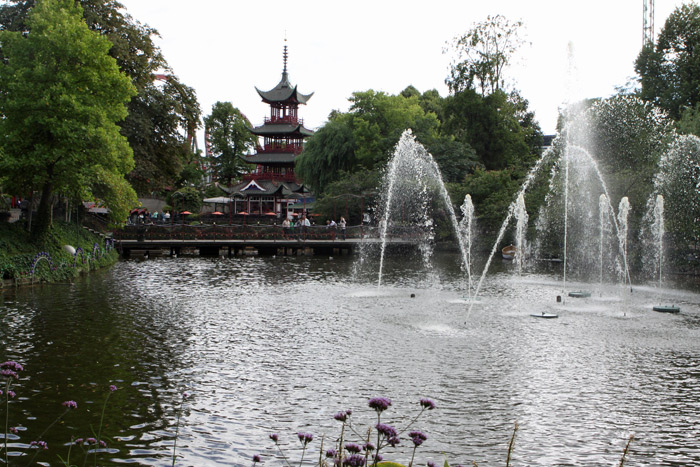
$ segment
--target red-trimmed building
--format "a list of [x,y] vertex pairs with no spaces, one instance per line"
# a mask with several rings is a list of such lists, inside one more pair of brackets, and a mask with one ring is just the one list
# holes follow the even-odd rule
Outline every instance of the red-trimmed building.
[[270,215],[274,212],[277,217],[283,217],[295,211],[299,214],[311,200],[308,196],[308,192],[296,177],[294,170],[295,160],[303,148],[304,139],[314,133],[306,128],[298,114],[299,105],[306,104],[313,94],[302,94],[289,80],[287,69],[288,48],[285,44],[283,55],[283,69],[281,81],[269,91],[256,90],[264,102],[270,106],[270,116],[265,119],[262,125],[249,130],[262,139],[262,145],[258,146],[256,153],[242,158],[247,162],[256,165],[255,170],[242,177],[242,182],[232,188],[230,194],[234,196],[234,213],[245,212],[251,215]]

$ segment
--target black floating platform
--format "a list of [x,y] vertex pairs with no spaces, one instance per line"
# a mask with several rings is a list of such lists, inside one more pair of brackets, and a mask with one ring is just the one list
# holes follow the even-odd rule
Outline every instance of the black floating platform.
[[591,292],[587,291],[573,291],[568,294],[570,297],[581,298],[586,298],[591,296]]
[[658,306],[653,306],[653,310],[658,312],[669,313],[678,313],[680,312],[680,308],[674,305],[656,305]]
[[558,318],[557,314],[541,312],[540,314],[535,314],[537,313],[530,314],[531,317],[547,319],[553,319]]

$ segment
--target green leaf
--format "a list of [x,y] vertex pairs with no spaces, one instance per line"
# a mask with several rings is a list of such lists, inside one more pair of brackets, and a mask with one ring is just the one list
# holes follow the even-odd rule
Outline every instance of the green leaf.
[[401,464],[396,463],[392,462],[381,462],[376,465],[379,467],[406,467]]

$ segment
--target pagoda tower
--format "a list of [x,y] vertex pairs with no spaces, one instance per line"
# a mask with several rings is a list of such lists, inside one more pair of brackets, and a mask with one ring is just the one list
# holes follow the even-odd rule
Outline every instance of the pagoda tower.
[[256,164],[256,169],[242,177],[242,182],[234,187],[231,193],[237,196],[233,211],[237,213],[245,212],[245,215],[269,216],[274,213],[278,218],[296,213],[299,203],[303,206],[302,213],[306,211],[306,201],[311,199],[304,196],[309,191],[297,180],[294,170],[295,159],[302,152],[304,139],[314,133],[306,128],[298,114],[299,105],[305,105],[313,94],[302,94],[291,84],[287,70],[288,51],[285,38],[282,78],[279,83],[269,91],[256,90],[263,101],[270,106],[270,113],[262,125],[250,129],[251,133],[262,139],[262,145],[258,145],[256,153],[242,157],[247,163]]
[[283,54],[283,69],[281,81],[272,89],[268,91],[262,91],[256,87],[256,90],[264,102],[270,106],[270,116],[265,119],[263,125],[250,129],[252,133],[263,139],[263,145],[258,147],[255,154],[245,157],[246,162],[256,164],[257,168],[245,178],[249,180],[275,180],[297,182],[294,173],[294,159],[302,152],[304,139],[314,132],[304,127],[303,120],[298,115],[299,105],[305,105],[313,94],[302,94],[290,82],[287,70],[288,51],[285,43]]

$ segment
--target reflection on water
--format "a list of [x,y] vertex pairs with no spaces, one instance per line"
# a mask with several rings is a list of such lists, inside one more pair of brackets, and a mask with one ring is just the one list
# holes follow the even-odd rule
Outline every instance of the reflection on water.
[[[641,288],[631,295],[615,288],[595,289],[592,298],[555,302],[561,286],[554,276],[514,277],[506,272],[492,275],[469,316],[457,260],[438,267],[439,286],[434,286],[408,262],[389,259],[381,290],[376,288],[376,277],[354,277],[350,258],[243,258],[228,259],[166,258],[144,262],[127,261],[72,284],[45,286],[2,292],[0,303],[1,358],[23,362],[25,370],[14,387],[18,397],[10,403],[10,425],[27,428],[9,439],[12,454],[26,454],[30,443],[63,411],[62,400],[75,400],[79,407],[44,436],[51,448],[36,459],[58,466],[58,454],[65,458],[71,437],[90,437],[97,428],[110,383],[119,386],[107,403],[102,432],[112,439],[99,464],[170,465],[177,412],[184,391],[192,395],[185,403],[178,440],[178,465],[250,465],[253,453],[268,459],[276,454],[267,435],[276,431],[294,456],[297,430],[314,432],[316,450],[322,434],[333,440],[340,426],[332,417],[337,411],[353,408],[355,423],[363,428],[375,420],[365,401],[372,396],[390,397],[395,403],[384,417],[400,426],[417,412],[420,397],[431,397],[439,407],[421,418],[416,427],[428,433],[429,439],[420,449],[422,466],[429,459],[442,463],[444,451],[452,464],[503,465],[514,422],[519,423],[513,465],[613,465],[618,463],[627,438],[634,432],[629,465],[687,465],[700,463],[700,345],[700,297],[692,293]],[[681,315],[654,313],[650,306],[666,301],[681,305]],[[407,441],[390,457],[407,463],[411,453]],[[559,320],[538,320],[528,315],[542,311],[559,313]]]

